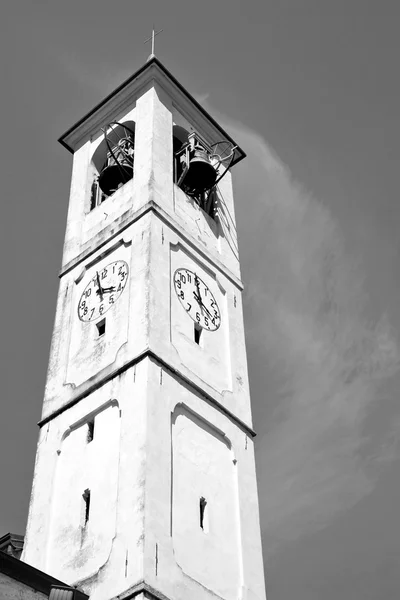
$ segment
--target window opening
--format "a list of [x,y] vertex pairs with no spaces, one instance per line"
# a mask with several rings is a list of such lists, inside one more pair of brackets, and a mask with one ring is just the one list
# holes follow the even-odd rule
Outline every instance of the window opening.
[[174,175],[175,183],[188,195],[193,198],[200,207],[211,216],[214,216],[213,206],[210,206],[209,197],[212,190],[216,182],[218,174],[211,162],[211,149],[201,137],[195,133],[187,134],[186,141],[182,132],[184,132],[183,128],[174,126],[174,133],[173,143],[174,151]]
[[106,330],[106,320],[104,317],[102,320],[97,323],[96,322],[96,326],[98,331],[98,335],[99,337],[104,335]]
[[206,532],[208,531],[208,524],[206,511],[207,503],[206,499],[203,497],[200,498],[199,509],[199,523],[202,530]]
[[202,329],[196,322],[194,325],[194,340],[196,344],[200,345],[200,339],[201,337]]
[[87,443],[89,443],[93,440],[94,436],[94,419],[87,423]]
[[[216,215],[216,186],[229,169],[234,160],[236,148],[231,142],[223,141],[208,145],[200,135],[194,132],[189,135],[182,127],[174,126],[173,132],[174,166],[174,182],[189,196],[194,199],[201,208],[210,216],[215,219]],[[182,131],[187,134],[187,140],[186,141]]]
[[90,490],[86,489],[82,495],[83,501],[83,507],[82,524],[85,528],[89,520],[90,510]]
[[133,121],[122,123],[116,121],[110,123],[103,129],[104,133],[104,139],[96,150],[92,158],[92,162],[95,168],[96,174],[93,180],[91,188],[90,210],[92,210],[101,204],[110,196],[126,183],[133,178],[134,153],[135,125]]
[[92,183],[91,189],[90,210],[92,210],[98,206],[105,201],[107,197],[102,191],[99,186],[98,181],[98,177],[96,176]]

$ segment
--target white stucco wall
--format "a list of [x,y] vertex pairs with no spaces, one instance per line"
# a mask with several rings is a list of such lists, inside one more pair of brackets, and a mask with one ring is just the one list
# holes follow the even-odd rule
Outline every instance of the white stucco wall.
[[[99,128],[82,134],[75,153],[63,263],[42,417],[47,420],[40,433],[23,560],[71,584],[79,582],[93,600],[109,600],[143,580],[174,600],[203,600],[206,595],[228,599],[265,598],[253,444],[250,434],[251,414],[242,310],[240,274],[230,174],[221,182],[219,194],[220,221],[212,221],[172,183],[172,124],[178,118],[176,99],[166,93],[167,85],[160,77],[103,115],[103,121],[131,119],[136,120],[134,178],[92,212],[87,212],[88,167],[99,138]],[[129,265],[129,281],[115,305],[106,314],[106,334],[99,339],[95,324],[79,321],[76,308],[83,290],[96,271],[115,260],[123,260]],[[215,332],[203,331],[200,346],[193,340],[193,323],[177,299],[172,280],[175,269],[184,267],[197,272],[216,296],[221,312],[221,326]],[[202,530],[198,524],[199,493],[207,499],[208,531]],[[91,490],[91,515],[86,529],[82,524],[82,493]],[[211,140],[218,132],[198,114],[193,121],[200,132]],[[87,423],[95,418],[94,441],[86,442]]]
[[[224,598],[235,599],[241,582],[241,554],[238,515],[237,472],[236,462],[228,440],[207,422],[188,410],[184,405],[178,405],[172,416],[172,457],[171,466],[172,476],[171,487],[172,499],[171,503],[172,543],[176,561],[185,573]],[[201,501],[205,502],[203,528],[200,520]]]

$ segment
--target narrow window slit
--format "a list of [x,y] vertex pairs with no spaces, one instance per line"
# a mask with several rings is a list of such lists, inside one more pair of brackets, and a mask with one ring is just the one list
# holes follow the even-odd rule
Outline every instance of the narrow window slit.
[[105,318],[103,319],[97,323],[96,324],[97,329],[98,331],[98,335],[99,337],[105,334],[106,326],[106,320]]
[[93,440],[94,434],[94,419],[87,423],[87,443],[89,443]]
[[82,495],[83,501],[83,520],[82,518],[83,524],[82,522],[83,527],[86,527],[89,520],[90,510],[90,490],[86,489]]
[[202,331],[202,329],[196,322],[194,325],[194,340],[196,344],[200,345],[200,339]]
[[207,502],[203,496],[202,498],[201,496],[199,505],[200,515],[199,513],[200,519],[200,523],[199,523],[202,530],[206,531],[207,527],[206,526],[206,510]]

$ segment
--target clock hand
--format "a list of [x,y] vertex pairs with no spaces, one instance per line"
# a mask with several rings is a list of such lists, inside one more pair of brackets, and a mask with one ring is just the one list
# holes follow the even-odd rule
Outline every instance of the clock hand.
[[103,302],[103,291],[104,291],[101,285],[99,275],[97,271],[96,272],[97,281],[98,289],[98,293],[100,296],[101,302]]
[[111,287],[103,288],[102,287],[102,292],[105,293],[105,292],[110,293],[115,291],[115,286],[109,286]]
[[195,275],[195,283],[200,300],[202,303],[201,296],[199,286],[199,280],[196,274]]
[[203,310],[204,303],[203,305],[203,303],[200,292],[199,285],[199,281],[197,276],[195,273],[195,283],[197,290],[198,294],[198,298],[194,292],[194,295]]
[[204,307],[204,309],[208,314],[211,319],[215,318],[211,315],[211,314],[207,308],[203,303],[201,297],[197,296],[194,292],[194,296],[196,300],[197,300],[203,310]]

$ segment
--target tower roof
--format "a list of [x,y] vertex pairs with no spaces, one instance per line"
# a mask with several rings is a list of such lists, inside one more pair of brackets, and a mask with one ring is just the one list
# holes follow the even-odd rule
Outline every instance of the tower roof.
[[96,126],[102,126],[108,114],[112,107],[117,107],[125,101],[127,96],[132,96],[152,78],[162,80],[168,83],[170,88],[181,97],[184,102],[199,112],[202,117],[220,134],[223,139],[232,143],[236,148],[235,157],[232,166],[241,160],[246,156],[244,152],[234,141],[231,137],[195,99],[177,80],[155,56],[151,56],[145,64],[127,79],[61,136],[58,141],[68,150],[73,153],[81,138]]

